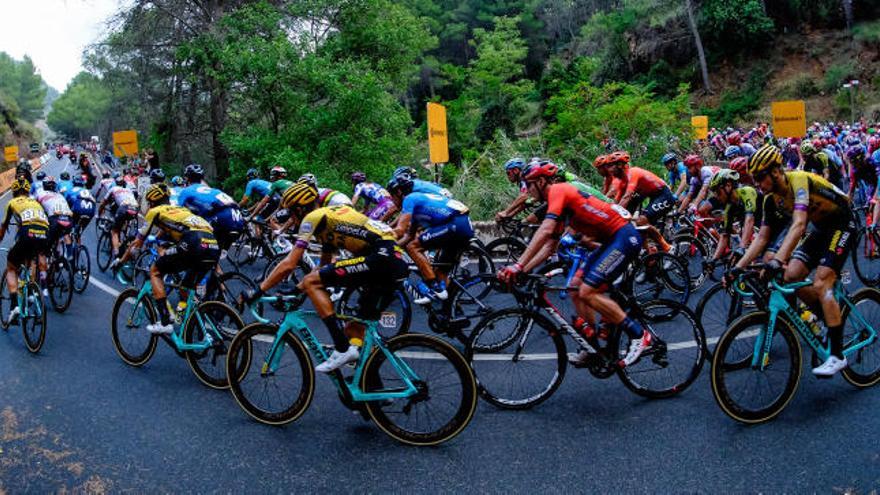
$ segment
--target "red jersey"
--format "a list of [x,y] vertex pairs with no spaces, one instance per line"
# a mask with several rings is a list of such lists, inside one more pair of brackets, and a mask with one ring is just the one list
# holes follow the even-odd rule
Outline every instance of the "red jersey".
[[637,167],[630,167],[622,180],[622,187],[626,193],[635,194],[639,195],[643,197],[652,198],[664,190],[667,186],[665,182],[650,171]]
[[580,233],[596,239],[601,242],[609,239],[621,228],[629,222],[620,212],[626,212],[621,207],[607,203],[595,197],[580,191],[570,183],[558,183],[553,185],[548,189],[547,198],[548,208],[545,218],[557,220],[561,224],[567,222],[569,226]]
[[602,188],[602,193],[614,202],[618,202],[623,195],[624,191],[624,185],[621,180],[611,175],[605,177]]

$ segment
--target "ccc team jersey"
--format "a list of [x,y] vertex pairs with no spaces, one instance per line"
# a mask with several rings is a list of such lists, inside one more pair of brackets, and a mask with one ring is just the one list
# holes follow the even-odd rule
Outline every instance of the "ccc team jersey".
[[181,206],[161,205],[154,208],[150,209],[145,217],[145,224],[138,233],[138,239],[145,239],[155,227],[168,234],[173,241],[179,241],[184,234],[191,232],[196,232],[213,233],[211,226],[206,220],[194,214],[189,210]]
[[367,251],[378,242],[395,240],[393,232],[386,224],[370,219],[350,206],[334,206],[315,209],[304,217],[300,225],[296,243],[296,247],[306,247],[312,239],[322,245],[324,252],[345,249],[356,255]]

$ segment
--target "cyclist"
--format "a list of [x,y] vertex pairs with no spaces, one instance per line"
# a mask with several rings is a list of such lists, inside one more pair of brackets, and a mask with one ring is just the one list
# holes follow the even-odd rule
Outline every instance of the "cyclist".
[[124,187],[128,188],[137,198],[137,185],[138,177],[136,173],[135,167],[129,167],[124,170],[123,178],[125,183]]
[[496,222],[498,222],[515,217],[519,213],[525,209],[530,198],[523,180],[522,179],[522,171],[525,166],[525,162],[523,158],[515,157],[507,161],[504,166],[506,175],[509,181],[519,187],[519,194],[509,206],[495,215]]
[[739,221],[741,225],[741,246],[746,249],[751,243],[754,235],[755,217],[761,215],[759,206],[764,197],[759,198],[757,191],[751,186],[739,186],[740,174],[733,169],[720,169],[712,178],[710,184],[710,190],[718,202],[723,207],[721,237],[711,260],[718,260],[730,247],[730,241],[734,222]]
[[[435,194],[413,192],[413,180],[407,175],[402,175],[390,181],[387,188],[395,204],[401,211],[395,230],[398,245],[404,247],[419,269],[423,281],[419,281],[415,287],[420,296],[412,301],[418,304],[427,304],[433,299],[447,299],[446,283],[448,272],[474,236],[474,232],[470,221],[468,208],[459,201]],[[434,268],[424,252],[425,249],[438,249],[435,261],[438,266]]]
[[662,156],[661,163],[668,171],[667,182],[670,188],[675,188],[674,195],[676,200],[681,196],[688,184],[687,177],[687,169],[683,163],[679,161],[675,153],[669,152]]
[[115,184],[115,177],[111,176],[111,172],[106,171],[102,173],[102,178],[100,182],[99,187],[95,195],[96,199],[103,200],[108,192]]
[[30,195],[33,196],[37,194],[42,188],[42,183],[46,176],[46,172],[39,170],[35,175],[35,180],[31,186]]
[[213,233],[222,251],[228,249],[244,230],[244,220],[238,205],[229,195],[218,189],[210,187],[204,183],[204,170],[199,164],[189,164],[185,170],[184,175],[190,185],[180,191],[178,198],[179,206],[186,207],[198,216],[207,220],[213,226]]
[[29,184],[33,182],[31,162],[23,158],[19,160],[19,161],[16,167],[16,171],[15,173],[17,178],[23,178],[28,181]]
[[354,193],[352,199],[352,204],[356,206],[361,198],[364,200],[364,208],[363,212],[370,218],[374,220],[384,221],[396,212],[397,208],[392,200],[388,191],[384,188],[374,182],[367,181],[365,174],[357,174],[357,172],[351,175],[351,181],[354,188]]
[[[316,208],[317,190],[306,184],[297,184],[285,191],[281,206],[289,210],[300,224],[294,248],[264,280],[256,291],[243,294],[243,300],[253,301],[284,279],[299,265],[310,242],[314,240],[322,245],[321,268],[306,275],[299,286],[311,300],[319,316],[326,325],[334,344],[334,350],[327,361],[315,367],[318,372],[329,373],[348,363],[356,361],[359,356],[359,348],[363,343],[363,326],[351,324],[346,333],[337,317],[326,287],[358,287],[363,288],[359,302],[359,317],[374,321],[390,303],[399,284],[408,275],[408,268],[395,244],[394,234],[385,224],[372,220],[348,206]],[[352,254],[352,258],[331,262],[334,252],[344,248]]]
[[259,172],[255,169],[251,167],[246,174],[247,182],[243,196],[239,203],[240,208],[245,208],[251,200],[258,202],[268,194],[271,186],[270,182],[259,178]]
[[[346,195],[338,191],[327,188],[316,188],[317,180],[313,180],[313,176],[309,177],[305,176],[298,179],[297,183],[303,183],[315,187],[318,192],[317,207],[342,206],[353,206],[350,198]],[[297,219],[286,210],[282,208],[276,215],[276,219],[283,224],[277,228],[272,232],[277,236],[286,231],[292,226]]]
[[636,220],[637,225],[646,227],[647,236],[651,238],[663,252],[668,252],[671,248],[656,226],[662,223],[666,214],[675,206],[675,199],[669,187],[658,177],[649,171],[638,167],[633,167],[629,165],[630,158],[628,153],[623,152],[621,157],[613,164],[609,166],[611,174],[620,181],[623,194],[617,203],[632,214],[638,209],[645,199],[649,200],[647,206],[641,210]]
[[219,262],[220,250],[210,225],[207,221],[181,206],[173,206],[169,204],[170,193],[166,184],[160,183],[150,186],[144,195],[151,207],[145,218],[145,225],[141,228],[132,244],[121,257],[114,260],[111,266],[114,270],[130,259],[133,253],[143,245],[144,241],[155,228],[162,237],[175,243],[163,252],[150,268],[150,277],[153,294],[160,317],[160,321],[146,326],[149,332],[159,334],[168,334],[174,331],[167,302],[163,279],[165,275],[186,271],[186,275],[182,282],[183,286],[191,289]]
[[155,168],[150,171],[149,176],[150,185],[160,183],[164,183],[166,179],[166,176],[164,172],[161,168]]
[[[582,266],[583,281],[577,290],[577,299],[578,316],[590,322],[594,321],[593,312],[598,312],[606,322],[620,326],[632,339],[629,349],[621,364],[625,366],[632,365],[652,342],[651,332],[646,332],[637,321],[629,318],[616,302],[605,293],[610,284],[638,257],[643,240],[635,227],[621,214],[626,212],[617,205],[605,203],[591,196],[582,193],[569,183],[552,183],[557,171],[553,163],[530,168],[524,176],[530,193],[535,200],[548,203],[548,210],[545,218],[517,263],[502,268],[497,275],[502,282],[513,282],[519,273],[527,272],[541,264],[554,251],[560,235],[566,226],[592,239],[598,245]],[[584,349],[573,362],[578,363],[588,358],[589,354]]]
[[65,244],[65,256],[71,257],[71,241],[70,234],[73,224],[72,218],[73,214],[64,196],[56,191],[57,185],[54,176],[48,176],[43,182],[43,189],[37,193],[35,198],[41,204],[49,219],[49,235],[48,239],[50,249],[54,249],[56,244],[59,239],[63,239]]
[[[778,250],[769,262],[771,271],[782,271],[784,263],[788,262],[784,278],[786,282],[803,280],[815,266],[816,270],[813,284],[798,291],[797,295],[815,315],[824,314],[832,355],[812,372],[819,376],[831,376],[847,366],[847,361],[842,352],[843,325],[839,306],[834,297],[833,287],[840,271],[849,254],[857,228],[849,197],[821,176],[803,171],[784,172],[782,153],[776,146],[766,145],[750,158],[749,170],[765,195],[765,220],[769,204],[792,217],[791,224]],[[749,249],[737,265],[743,267],[757,256],[758,249]]]
[[74,226],[78,226],[78,232],[82,232],[87,226],[92,218],[95,214],[96,206],[96,201],[87,188],[85,188],[85,180],[81,177],[77,177],[72,180],[73,186],[64,196],[73,214],[73,222]]
[[728,166],[730,170],[737,172],[739,175],[739,183],[745,185],[754,187],[754,180],[748,172],[748,157],[739,157],[729,162]]
[[6,213],[0,231],[0,242],[4,238],[13,219],[19,224],[15,241],[7,256],[6,282],[10,297],[10,312],[7,319],[8,324],[13,322],[20,312],[18,305],[18,267],[37,256],[39,267],[39,278],[41,285],[45,285],[47,264],[45,255],[48,249],[48,237],[49,223],[45,212],[40,203],[27,196],[31,186],[25,179],[19,178],[14,181],[11,186],[12,197],[6,208]]
[[120,243],[120,232],[124,225],[133,220],[137,220],[138,210],[138,204],[132,192],[127,188],[123,177],[120,176],[116,178],[114,186],[109,189],[107,194],[100,204],[98,211],[98,216],[101,217],[108,206],[110,208],[110,212],[113,217],[113,222],[111,226],[112,257],[118,256],[118,251]]
[[689,176],[689,188],[686,194],[681,200],[681,204],[678,211],[681,213],[687,210],[691,205],[695,211],[707,197],[710,182],[712,177],[719,169],[719,167],[713,166],[705,166],[701,156],[692,153],[685,158],[684,163],[687,168]]
[[617,164],[625,161],[628,165],[629,155],[626,151],[617,151],[610,154],[595,158],[594,164],[599,172],[604,178],[602,192],[615,203],[619,203],[623,197],[626,186],[620,178],[612,172]]
[[69,172],[64,171],[60,173],[59,180],[57,184],[57,191],[63,195],[74,186],[71,180],[71,176]]
[[451,198],[452,198],[452,193],[446,188],[436,183],[419,179],[417,170],[411,167],[403,166],[397,168],[393,173],[391,179],[395,178],[403,174],[408,174],[413,182],[413,191],[422,193],[437,194]]
[[842,178],[839,167],[831,159],[827,151],[820,151],[815,148],[812,143],[808,141],[804,141],[800,148],[803,159],[803,171],[810,172],[820,175],[833,184],[838,185]]
[[174,205],[178,205],[178,199],[180,192],[185,186],[185,182],[182,176],[173,176],[170,182],[171,186],[169,187],[170,197],[170,204]]
[[854,145],[847,149],[846,154],[851,166],[848,195],[852,200],[856,200],[854,195],[860,183],[863,183],[866,193],[864,200],[867,201],[874,197],[880,176],[880,160],[876,160],[875,157],[880,158],[876,153],[870,157],[867,157],[863,146],[859,145]]
[[282,193],[295,183],[287,179],[287,170],[280,166],[275,166],[270,171],[269,176],[270,188],[268,192],[257,204],[253,209],[248,219],[255,218],[268,218],[275,212],[279,205]]

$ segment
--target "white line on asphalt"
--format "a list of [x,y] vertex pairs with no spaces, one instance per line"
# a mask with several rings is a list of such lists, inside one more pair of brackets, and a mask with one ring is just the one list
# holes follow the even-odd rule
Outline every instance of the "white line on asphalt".
[[115,297],[116,297],[121,293],[108,285],[98,280],[93,277],[89,277],[89,282],[94,285],[99,289]]

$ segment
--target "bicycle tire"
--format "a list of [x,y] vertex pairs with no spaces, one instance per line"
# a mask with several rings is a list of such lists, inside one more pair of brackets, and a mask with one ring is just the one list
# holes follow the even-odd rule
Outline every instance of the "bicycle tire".
[[621,291],[628,292],[637,303],[644,304],[660,299],[672,299],[686,305],[692,292],[687,264],[677,256],[668,253],[658,252],[647,255],[635,262],[632,269],[627,272]]
[[[406,334],[391,338],[384,345],[392,353],[397,353],[408,347],[428,349],[432,357],[428,359],[408,358],[407,367],[411,369],[422,379],[417,384],[423,388],[414,398],[363,402],[367,413],[376,425],[384,432],[401,443],[417,446],[432,446],[448,441],[460,434],[473,418],[477,401],[477,388],[474,376],[464,357],[451,345],[445,341],[435,337],[421,334]],[[397,419],[419,417],[438,418],[439,414],[413,414],[413,409],[421,409],[439,397],[439,391],[447,388],[431,390],[431,384],[424,381],[426,374],[417,370],[420,364],[437,364],[444,360],[452,365],[453,370],[442,376],[456,376],[461,385],[460,394],[455,394],[460,400],[449,420],[430,431],[416,431],[408,426],[398,424]],[[367,393],[382,390],[391,379],[381,376],[382,365],[387,362],[386,354],[377,347],[366,359],[360,386]],[[403,404],[401,414],[397,414],[396,407]],[[394,414],[389,414],[390,409],[395,409]],[[437,359],[441,356],[446,359]]]
[[[655,338],[659,337],[663,344],[656,342],[642,354],[639,360],[629,366],[617,368],[617,375],[627,388],[638,395],[649,398],[666,398],[674,396],[689,388],[699,376],[705,361],[706,353],[705,335],[694,314],[689,308],[675,301],[667,300],[659,300],[641,306],[636,314],[631,315],[647,330],[651,331]],[[681,367],[683,372],[659,386],[647,384],[649,378],[664,374],[669,375],[669,357],[673,352],[677,356],[685,351],[694,354],[692,360],[685,358]],[[629,342],[628,338],[624,340],[623,332],[616,330],[609,344],[611,349],[619,349],[625,354]],[[691,327],[691,331],[686,333],[681,340],[670,336],[671,331],[681,332],[686,322]]]
[[[397,335],[405,334],[409,332],[412,319],[413,306],[409,296],[403,288],[397,288],[392,301],[386,309],[382,311],[376,327],[378,333],[384,340]],[[358,297],[354,300],[359,300],[362,287],[350,287],[345,289],[342,295],[336,303],[336,313],[352,316],[356,315],[357,304],[351,301],[356,292]]]
[[[771,420],[781,413],[795,395],[800,381],[800,373],[803,360],[802,349],[795,331],[788,320],[782,316],[776,319],[777,324],[774,330],[774,344],[779,336],[779,342],[784,342],[789,351],[789,374],[780,394],[765,405],[753,407],[746,407],[737,402],[744,397],[735,398],[736,394],[732,393],[726,375],[738,371],[763,373],[757,377],[762,378],[767,374],[751,367],[751,361],[743,363],[743,358],[735,355],[730,359],[727,354],[736,352],[735,347],[742,353],[753,353],[755,344],[744,340],[765,331],[770,315],[764,311],[756,311],[745,315],[736,320],[718,342],[711,367],[711,383],[713,395],[717,403],[725,414],[737,421],[748,424],[757,424]],[[759,326],[758,330],[748,331],[755,325]],[[780,360],[774,359],[773,364]]]
[[527,246],[523,241],[515,237],[508,236],[495,239],[485,245],[485,250],[490,256],[493,261],[498,264],[506,265],[515,263],[519,257],[525,250]]
[[[208,387],[220,390],[229,388],[229,380],[227,374],[226,358],[228,354],[228,344],[244,326],[242,319],[235,310],[223,302],[215,301],[207,301],[199,304],[195,312],[191,313],[184,325],[182,337],[184,342],[188,344],[195,344],[200,343],[210,336],[213,345],[209,348],[204,350],[188,350],[184,352],[184,356],[198,379]],[[239,356],[242,360],[238,373],[242,373],[249,365],[251,356],[247,348],[243,348],[243,355]],[[201,325],[211,325],[207,331]]]
[[[521,410],[531,408],[549,399],[559,387],[564,379],[568,364],[565,344],[555,325],[542,314],[515,307],[499,310],[488,315],[477,324],[465,349],[466,358],[476,377],[480,396],[487,402],[501,409]],[[480,362],[498,364],[507,363],[507,359],[498,359],[499,353],[515,343],[523,344],[522,337],[525,331],[531,332],[525,339],[549,339],[550,349],[542,349],[542,353],[532,352],[537,356],[536,361],[545,354],[549,356],[555,355],[555,367],[549,365],[546,373],[542,373],[541,379],[535,380],[536,384],[527,391],[521,385],[525,377],[536,377],[535,369],[521,370],[522,366],[508,366],[494,373],[495,366],[484,365]],[[499,337],[489,335],[495,328],[499,321],[508,318],[517,318],[516,325],[513,331],[503,330]],[[525,393],[515,397],[511,390],[505,390],[502,384],[495,384],[492,377],[496,375],[501,377],[500,381],[509,383]],[[515,352],[508,363],[516,365],[527,363],[529,359],[514,361]],[[520,380],[514,384],[515,376],[520,375]],[[549,374],[549,380],[544,379],[543,374]],[[552,361],[554,357],[548,357],[547,361]],[[535,330],[543,331],[538,334]]]
[[99,236],[97,241],[96,256],[96,260],[99,268],[102,272],[107,270],[112,260],[112,243],[110,235],[108,232],[102,232]]
[[[148,362],[156,351],[158,336],[149,333],[146,329],[146,324],[153,323],[159,320],[152,301],[147,297],[140,299],[135,307],[135,301],[138,295],[139,291],[133,288],[127,288],[118,295],[114,303],[111,322],[111,336],[116,352],[123,361],[130,366],[139,367]],[[140,318],[135,323],[144,322],[143,328],[136,331],[138,338],[146,337],[146,344],[139,349],[131,349],[123,341],[129,340],[122,328],[130,328],[133,316]],[[125,315],[125,324],[120,327],[118,319],[120,314]],[[135,315],[135,311],[144,313]]]
[[706,346],[707,360],[711,363],[713,352],[708,343],[717,333],[719,338],[729,327],[731,323],[744,314],[755,309],[753,301],[751,307],[747,306],[743,296],[731,290],[726,290],[720,282],[711,286],[700,299],[695,309],[696,317],[706,335]]
[[227,359],[227,376],[235,376],[235,373],[230,374],[229,363],[238,361],[238,355],[246,347],[250,349],[251,355],[260,359],[251,359],[250,364],[238,379],[230,380],[230,390],[237,403],[249,416],[262,423],[275,426],[287,424],[296,420],[307,410],[314,396],[315,384],[315,374],[311,358],[303,343],[289,331],[282,336],[282,348],[286,350],[282,356],[292,356],[296,361],[293,366],[283,366],[292,371],[296,368],[300,373],[300,391],[278,411],[270,411],[255,404],[249,393],[249,383],[253,382],[259,390],[253,397],[269,397],[275,395],[265,393],[268,387],[273,386],[278,375],[274,373],[264,373],[262,369],[267,357],[265,353],[255,350],[261,347],[266,347],[266,353],[271,348],[278,332],[278,326],[261,323],[254,323],[243,328],[231,342]]
[[87,247],[81,244],[76,247],[74,254],[74,291],[81,294],[85,291],[89,283],[90,277],[91,259]]
[[134,261],[132,268],[132,287],[138,289],[150,278],[150,267],[154,260],[151,253],[146,250],[142,250]]
[[700,288],[708,277],[708,273],[703,268],[705,262],[709,260],[711,255],[709,248],[705,245],[703,241],[690,234],[679,234],[673,239],[672,243],[673,249],[672,253],[677,255],[685,261],[688,272],[691,278],[691,289],[694,290]]
[[[851,250],[851,256],[853,267],[857,276],[864,285],[870,287],[877,287],[880,283],[880,237],[875,233],[873,237],[875,245],[873,250],[870,242],[869,231],[863,227],[858,230],[854,246]],[[869,269],[866,263],[872,261],[877,262],[873,270]],[[879,254],[876,255],[871,251],[875,251]]]
[[[859,388],[865,388],[870,387],[880,382],[880,343],[880,335],[873,342],[847,357],[848,367],[842,370],[842,375],[847,382]],[[858,311],[867,322],[875,322],[880,321],[880,291],[873,288],[863,288],[850,295],[849,299],[856,307],[860,301],[873,301],[879,310],[867,316],[862,308]],[[849,336],[853,333],[852,327],[847,325],[851,311],[850,305],[842,305],[842,320],[844,324],[844,349],[850,340]],[[866,361],[873,362],[874,369],[869,369],[865,372],[856,370],[854,365],[859,365]],[[860,329],[859,334],[864,333],[866,329]],[[869,355],[874,354],[872,359]]]
[[33,302],[25,302],[28,306],[28,316],[19,316],[26,348],[33,354],[39,353],[45,343],[47,331],[47,314],[46,305],[39,286],[35,281],[28,284],[28,291],[29,297],[33,297]]
[[4,270],[2,279],[0,285],[0,330],[8,331],[10,325],[8,319],[9,312],[11,309],[11,303],[6,282],[6,270]]
[[49,292],[49,297],[54,310],[59,313],[64,313],[69,307],[71,303],[73,294],[73,272],[67,259],[59,256],[55,256],[51,260],[51,264],[47,278],[47,284]]

